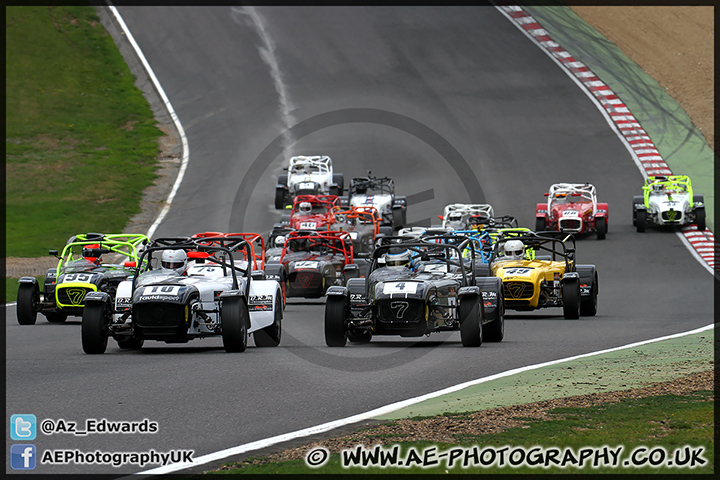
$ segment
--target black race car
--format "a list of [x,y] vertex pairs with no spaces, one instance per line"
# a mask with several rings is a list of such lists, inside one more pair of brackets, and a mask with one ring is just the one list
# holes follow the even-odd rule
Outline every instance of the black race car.
[[348,340],[352,342],[367,342],[375,335],[399,335],[403,337],[417,337],[440,331],[460,331],[463,346],[480,346],[483,340],[499,343],[504,337],[504,312],[502,284],[498,278],[475,278],[475,258],[471,248],[469,257],[463,259],[463,252],[470,240],[458,237],[457,242],[449,243],[446,238],[411,239],[407,237],[383,237],[371,255],[370,273],[366,278],[349,279],[345,285],[328,288],[324,323],[326,344],[331,347],[344,346]]

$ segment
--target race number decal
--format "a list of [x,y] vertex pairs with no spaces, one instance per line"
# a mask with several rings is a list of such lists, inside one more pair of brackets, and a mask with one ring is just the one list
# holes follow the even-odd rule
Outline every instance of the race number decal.
[[447,265],[443,264],[433,264],[429,265],[425,265],[423,268],[424,273],[425,272],[429,272],[446,273],[447,271]]
[[193,275],[216,276],[222,276],[223,274],[222,267],[212,266],[193,266],[188,269],[188,275]]
[[144,287],[143,292],[143,296],[150,295],[160,295],[177,296],[181,287],[176,285],[175,286],[158,285],[154,286]]
[[90,282],[95,274],[79,273],[72,273],[70,274],[66,274],[63,278],[62,282]]
[[383,294],[399,294],[416,293],[418,282],[393,282],[383,284]]
[[317,225],[317,223],[315,222],[301,222],[300,225],[300,229],[316,229]]
[[314,269],[318,268],[318,262],[314,261],[299,261],[294,264],[294,265],[296,269],[303,269],[301,268],[310,269]]
[[298,184],[298,189],[306,190],[307,189],[312,189],[314,188],[314,184],[311,182],[304,182]]
[[354,231],[353,231],[348,232],[348,233],[352,240],[356,240],[358,237],[358,232]]
[[563,217],[577,217],[579,214],[579,212],[574,210],[568,210],[564,212]]
[[529,276],[532,269],[530,268],[518,267],[514,267],[516,268],[508,268],[504,270],[505,274],[509,276]]

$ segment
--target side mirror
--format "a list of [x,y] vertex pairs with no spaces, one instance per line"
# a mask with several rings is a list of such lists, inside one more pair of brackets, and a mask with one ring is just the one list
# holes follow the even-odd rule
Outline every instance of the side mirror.
[[549,196],[549,194],[547,191],[545,194],[544,192],[544,196],[547,196],[545,197]]
[[58,257],[58,250],[49,250],[48,254],[52,256]]

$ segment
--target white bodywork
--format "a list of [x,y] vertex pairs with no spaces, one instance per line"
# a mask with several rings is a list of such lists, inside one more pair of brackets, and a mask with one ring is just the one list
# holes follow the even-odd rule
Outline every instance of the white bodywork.
[[692,210],[692,199],[689,193],[685,191],[678,191],[673,193],[663,190],[650,192],[648,196],[648,214],[654,218],[656,223],[660,225],[669,224],[684,224],[692,222],[688,217]]
[[298,191],[314,191],[317,185],[317,194],[329,194],[330,187],[333,183],[333,171],[332,160],[327,156],[295,156],[290,158],[287,186],[292,195],[296,195]]
[[471,217],[475,215],[479,215],[487,217],[494,217],[494,208],[489,204],[450,204],[445,207],[443,214],[442,227],[450,229],[461,230],[466,229]]
[[386,194],[362,194],[354,193],[349,202],[351,207],[374,207],[380,215],[380,218],[387,218],[388,215],[392,216],[393,195],[388,193]]
[[[187,271],[187,276],[173,272],[169,274],[161,270],[155,270],[142,274],[135,288],[144,290],[141,294],[154,295],[172,295],[179,285],[193,285],[199,290],[199,309],[206,311],[212,322],[199,318],[189,324],[188,335],[217,335],[217,328],[220,324],[219,314],[211,310],[220,310],[214,293],[232,290],[232,276],[223,274],[223,267],[216,264],[191,264]],[[273,323],[276,296],[281,295],[278,282],[274,280],[252,280],[250,284],[248,307],[250,322],[248,334],[269,326]],[[132,291],[132,280],[125,280],[118,285],[114,308],[118,312],[131,305]],[[131,315],[122,321],[122,313],[115,313],[113,325],[131,324]],[[246,279],[238,275],[238,288],[244,291]],[[253,310],[262,305],[268,306],[263,310]],[[169,281],[173,284],[157,284]]]

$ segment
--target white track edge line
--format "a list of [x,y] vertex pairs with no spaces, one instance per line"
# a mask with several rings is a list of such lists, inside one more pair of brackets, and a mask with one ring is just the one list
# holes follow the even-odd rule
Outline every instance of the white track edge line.
[[183,151],[181,166],[175,182],[162,210],[148,231],[147,236],[151,238],[159,225],[168,213],[177,191],[183,179],[189,160],[189,149],[187,139],[183,128],[175,111],[155,74],[116,7],[111,5],[109,7],[139,58],[165,105],[177,129],[181,140]]
[[690,331],[678,333],[611,348],[518,368],[459,384],[416,397],[397,402],[362,413],[300,430],[263,439],[200,456],[193,461],[160,467],[136,473],[137,475],[146,474],[165,474],[205,464],[218,460],[274,445],[282,442],[326,432],[344,426],[383,415],[417,403],[493,380],[507,377],[512,375],[566,362],[667,340],[681,337],[714,329],[714,324],[710,324]]

